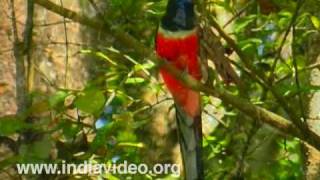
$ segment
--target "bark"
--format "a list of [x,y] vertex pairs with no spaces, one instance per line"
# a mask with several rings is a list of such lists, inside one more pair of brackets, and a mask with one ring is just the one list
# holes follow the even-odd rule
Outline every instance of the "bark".
[[19,38],[19,34],[18,30],[17,23],[15,8],[15,1],[11,0],[10,3],[11,8],[10,6],[12,20],[11,25],[12,23],[12,32],[14,41],[13,42],[13,53],[15,58],[16,70],[16,91],[17,101],[18,113],[22,113],[26,108],[26,78],[24,58],[22,50],[23,45]]
[[[33,0],[28,0],[27,3],[27,14],[24,33],[23,42],[24,44],[23,49],[23,53],[28,66],[27,73],[27,78],[26,76],[27,82],[27,92],[31,92],[33,88],[34,78],[34,62],[32,56],[32,47],[33,31],[34,21],[33,23],[34,13],[34,4]],[[27,105],[31,103],[32,102],[26,102]]]
[[[305,153],[305,179],[309,180],[313,180],[320,179],[320,151],[306,144],[303,149]],[[316,134],[320,135],[320,94],[319,90],[309,94],[308,101],[307,123],[309,128],[313,130]],[[308,39],[306,44],[307,46],[307,60],[309,65],[313,65],[320,62],[320,32],[317,31],[311,35]],[[309,13],[318,18],[320,18],[320,14],[319,12],[320,8],[320,4],[315,0],[311,0],[305,2],[304,8],[302,8],[305,12]],[[309,81],[310,85],[316,87],[320,86],[320,68],[313,68],[309,74]],[[310,28],[314,28],[313,26]]]
[[[317,150],[307,145],[306,148],[306,179],[319,179],[320,177],[320,151]],[[308,118],[307,122],[309,126],[313,131],[319,135],[320,135],[320,118],[319,114],[320,110],[320,92],[316,92],[311,94],[309,102],[309,107]],[[313,36],[311,41],[309,54],[309,60],[314,63],[319,63],[320,61],[320,34],[318,33],[317,35]],[[320,84],[320,71],[318,68],[314,69],[310,72],[310,85],[315,86],[319,86]]]
[[[304,149],[305,151],[305,178],[308,180],[315,180],[320,178],[320,151],[308,145],[306,145]],[[307,117],[308,116],[307,121],[308,125],[316,134],[320,135],[320,92],[317,91],[309,95],[309,105]],[[307,56],[308,54],[308,62],[311,64],[320,63],[320,35],[319,31],[314,34],[309,38]],[[315,68],[310,71],[309,80],[311,86],[320,86],[320,68]],[[320,18],[320,13],[319,13],[320,5],[315,5],[307,7],[314,7],[311,11],[317,11],[317,17]]]

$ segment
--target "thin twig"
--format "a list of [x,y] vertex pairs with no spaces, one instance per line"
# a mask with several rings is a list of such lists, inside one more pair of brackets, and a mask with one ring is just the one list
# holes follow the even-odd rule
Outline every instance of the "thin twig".
[[10,0],[11,16],[12,23],[12,27],[13,35],[15,43],[19,43],[18,33],[18,29],[16,24],[16,20],[15,7],[15,2],[14,0]]
[[[295,49],[297,45],[296,42],[296,23],[294,23],[292,27],[293,38],[293,42],[292,44],[293,48],[292,55],[292,59],[294,68],[295,80],[296,86],[298,93],[299,104],[303,121],[305,122],[306,120],[306,115],[303,103],[303,99],[301,91],[301,86],[299,78],[299,73],[298,68],[297,61],[295,53]],[[300,0],[297,4],[297,5],[301,4],[302,0]],[[298,8],[297,12],[299,10]],[[297,13],[298,15],[298,12]]]
[[228,126],[224,121],[216,117],[209,112],[205,109],[203,109],[203,112],[209,116],[215,119],[218,123],[222,124],[226,129]]
[[282,60],[282,62],[291,70],[290,66],[281,58],[281,53],[288,36],[292,27],[293,27],[297,18],[299,14],[299,10],[300,10],[302,6],[303,0],[299,0],[297,3],[296,8],[289,25],[281,42],[280,47],[279,47],[274,61],[271,67],[271,72],[269,78],[269,82],[272,82],[274,78],[275,74],[275,69],[279,60]]
[[239,165],[236,174],[236,176],[240,178],[241,177],[243,176],[244,170],[245,160],[248,154],[250,145],[252,141],[252,140],[260,128],[260,125],[257,120],[254,120],[254,124],[253,125],[250,129],[248,135],[247,135],[248,137],[244,145],[244,147],[239,160]]
[[[68,42],[68,45],[79,46],[89,46],[89,44],[82,43],[78,42]],[[51,44],[60,45],[64,45],[67,43],[64,42],[52,41],[48,42]]]
[[48,23],[40,24],[36,24],[33,26],[38,27],[44,27],[58,25],[65,23],[72,23],[72,21],[67,20],[69,21],[66,20],[64,21],[60,21]]
[[[298,69],[298,71],[299,73],[310,70],[317,68],[319,69],[320,67],[320,63],[316,63],[309,65],[309,66]],[[278,79],[277,80],[274,84],[278,84],[287,79],[291,77],[293,75],[290,73],[288,74],[287,74],[284,76]]]
[[230,23],[231,25],[232,20],[233,21],[246,11],[255,0],[253,0],[249,2],[244,6],[246,7],[244,7],[239,11],[230,19],[223,25],[223,28],[226,28]]
[[[64,32],[65,38],[65,79],[64,84],[65,88],[69,87],[67,86],[68,78],[69,60],[69,50],[68,33],[67,28],[66,19],[67,18],[63,17]],[[64,7],[63,4],[62,0],[60,0],[60,3],[62,8]]]

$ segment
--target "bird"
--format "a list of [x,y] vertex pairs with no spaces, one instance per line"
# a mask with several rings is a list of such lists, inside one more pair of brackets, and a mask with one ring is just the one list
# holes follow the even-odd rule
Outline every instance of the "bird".
[[[188,74],[198,81],[202,79],[201,66],[198,56],[199,46],[197,30],[195,21],[194,0],[169,0],[164,15],[163,15],[159,24],[155,39],[155,51],[158,56],[182,72]],[[160,67],[160,73],[165,85],[173,97],[175,105],[176,117],[178,136],[184,169],[185,179],[188,180],[200,180],[204,179],[204,174],[202,160],[202,135],[201,112],[201,100],[200,93],[186,86],[182,81],[178,79],[165,69]]]

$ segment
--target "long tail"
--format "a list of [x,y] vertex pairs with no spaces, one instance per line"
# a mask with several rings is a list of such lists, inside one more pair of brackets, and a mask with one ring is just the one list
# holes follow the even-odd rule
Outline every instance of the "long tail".
[[202,134],[201,115],[192,118],[186,114],[182,108],[176,105],[176,116],[178,129],[178,133],[181,152],[184,166],[185,178],[187,180],[204,180],[204,174],[202,162]]

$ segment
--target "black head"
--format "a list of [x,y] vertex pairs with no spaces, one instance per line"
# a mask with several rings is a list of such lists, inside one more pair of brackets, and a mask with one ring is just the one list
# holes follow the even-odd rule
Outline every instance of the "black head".
[[172,31],[185,30],[189,30],[193,29],[195,25],[195,21],[194,8],[193,0],[169,0],[167,7],[166,12],[161,22],[163,28]]

